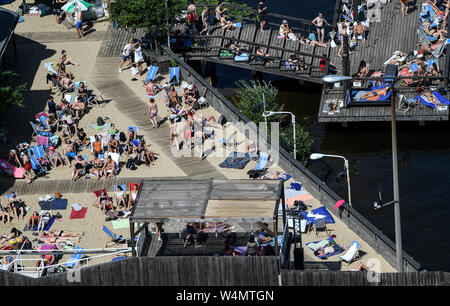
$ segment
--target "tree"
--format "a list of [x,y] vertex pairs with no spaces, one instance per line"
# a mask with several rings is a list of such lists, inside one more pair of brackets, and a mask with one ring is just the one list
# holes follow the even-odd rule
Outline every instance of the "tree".
[[186,7],[186,0],[168,0],[167,9],[165,0],[117,0],[111,4],[110,11],[110,19],[115,22],[117,21],[120,27],[125,28],[146,28],[151,32],[158,34],[165,35],[167,32],[167,19],[169,24],[173,24],[176,19]]
[[[233,102],[240,111],[248,118],[257,124],[264,121],[262,114],[264,110],[263,105],[263,93],[265,97],[266,107],[266,111],[274,111],[276,112],[283,111],[283,105],[278,105],[276,98],[278,94],[278,90],[272,84],[264,82],[263,83],[252,81],[248,82],[241,80],[235,83],[239,87],[235,98],[233,98]],[[300,124],[296,123],[296,138],[297,154],[296,159],[300,161],[305,166],[309,158],[311,147],[313,142],[308,133]],[[280,131],[280,146],[289,152],[293,152],[293,130],[291,126],[287,128],[282,128]],[[286,119],[286,116],[280,115],[275,115],[267,118],[267,121],[279,122]]]
[[23,107],[23,94],[26,90],[27,83],[22,84],[18,84],[18,75],[11,71],[0,71],[0,113],[4,113],[4,109],[5,110],[13,106]]

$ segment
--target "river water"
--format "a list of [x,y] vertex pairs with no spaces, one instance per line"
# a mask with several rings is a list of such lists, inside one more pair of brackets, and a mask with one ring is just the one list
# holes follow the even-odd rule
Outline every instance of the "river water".
[[[449,191],[450,175],[450,136],[448,123],[427,123],[424,127],[416,123],[398,123],[399,174],[403,249],[419,262],[428,270],[450,271],[450,245],[448,235],[450,215],[450,195]],[[301,87],[297,80],[290,80],[264,73],[263,80],[272,82],[279,90],[278,102],[285,105],[285,109],[295,113],[298,121],[303,123],[314,139],[313,152],[343,155],[349,160],[353,207],[394,241],[394,210],[392,205],[375,211],[372,204],[377,198],[377,185],[381,183],[382,199],[386,202],[393,200],[391,142],[390,123],[371,123],[351,124],[345,128],[338,125],[327,125],[317,123],[321,86],[307,84]],[[266,4],[271,12],[313,20],[319,11],[331,23],[335,0],[267,0]],[[347,182],[337,182],[336,175],[344,170],[342,159],[324,159],[309,163],[307,167],[340,195],[347,199]],[[218,88],[227,96],[232,95],[236,79],[252,80],[251,71],[217,64]],[[257,4],[256,0],[244,1],[255,9]]]

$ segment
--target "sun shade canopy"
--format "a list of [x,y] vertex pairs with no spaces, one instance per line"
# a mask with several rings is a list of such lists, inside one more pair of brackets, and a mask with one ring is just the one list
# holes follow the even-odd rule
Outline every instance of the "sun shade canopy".
[[283,188],[283,182],[278,180],[143,180],[138,194],[135,207],[129,219],[135,222],[170,222],[229,221],[273,221],[278,215],[278,207]]

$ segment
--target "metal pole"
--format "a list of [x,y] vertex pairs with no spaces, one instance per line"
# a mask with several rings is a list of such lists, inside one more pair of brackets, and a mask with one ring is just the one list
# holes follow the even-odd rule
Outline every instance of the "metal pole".
[[[265,123],[266,135],[268,135],[268,127],[267,120],[267,116],[264,116],[265,120]],[[266,112],[265,96],[265,93],[263,93],[263,102],[264,112]]]
[[351,188],[349,170],[349,165],[348,160],[344,158],[346,171],[347,175],[348,192],[348,194],[349,206],[352,207],[351,196]]
[[295,116],[292,112],[291,114],[292,116],[293,132],[294,148],[294,159],[296,159],[296,133],[295,120]]
[[167,25],[167,43],[169,50],[170,48],[170,32],[169,23],[168,4],[168,0],[165,0],[166,15]]
[[393,177],[394,201],[394,207],[395,229],[396,250],[397,272],[403,272],[402,255],[402,249],[401,226],[400,210],[399,191],[398,173],[397,142],[396,120],[395,109],[395,104],[396,90],[393,88],[391,99],[391,123],[392,145],[392,155]]

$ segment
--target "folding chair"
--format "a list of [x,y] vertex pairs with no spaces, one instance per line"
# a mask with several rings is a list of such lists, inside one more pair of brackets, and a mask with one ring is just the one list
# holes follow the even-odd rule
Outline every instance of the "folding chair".
[[106,189],[104,188],[100,190],[97,190],[93,191],[93,192],[96,197],[96,199],[92,206],[96,207],[100,207],[96,204],[97,202],[97,201],[101,195],[102,190],[103,191],[109,202],[110,201],[112,204],[112,200],[111,198],[107,193]]
[[83,254],[84,248],[79,246],[75,247],[75,252],[72,256],[70,260],[68,262],[64,263],[64,265],[70,268],[74,268],[78,265]]
[[158,67],[156,66],[150,66],[148,69],[148,73],[145,82],[145,84],[147,84],[151,81],[154,81],[156,77],[158,71]]
[[122,244],[127,242],[127,240],[121,235],[117,235],[115,234],[105,226],[103,226],[103,230],[111,239],[111,241],[107,241],[105,244],[105,247],[109,247],[110,245],[108,244],[113,244],[111,245],[118,244]]
[[349,266],[353,260],[360,257],[359,251],[360,245],[361,244],[355,241],[352,241],[352,243],[350,247],[345,254],[339,257],[342,261],[345,261]]
[[264,170],[267,164],[269,158],[269,154],[266,152],[260,152],[259,160],[258,163],[253,170]]
[[174,85],[178,84],[179,82],[179,67],[170,67],[169,74],[169,84]]
[[329,235],[328,232],[332,232],[328,230],[326,224],[327,220],[325,219],[314,220],[313,226],[316,232],[316,236],[318,236],[318,232],[324,230],[327,236]]

